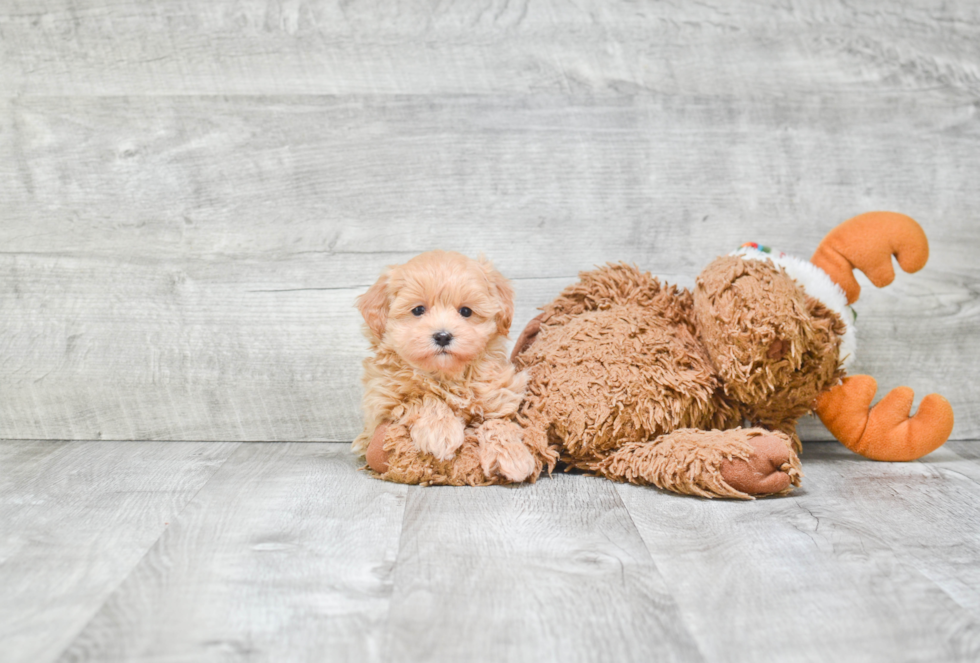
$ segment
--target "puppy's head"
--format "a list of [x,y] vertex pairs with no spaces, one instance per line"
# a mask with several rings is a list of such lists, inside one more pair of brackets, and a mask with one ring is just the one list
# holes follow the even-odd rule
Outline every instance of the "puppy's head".
[[421,370],[452,377],[460,373],[466,365],[482,353],[493,338],[507,335],[513,316],[513,291],[507,280],[486,259],[473,260],[455,252],[433,251],[419,255],[403,265],[390,267],[372,287],[356,301],[373,340],[391,348],[410,364]]

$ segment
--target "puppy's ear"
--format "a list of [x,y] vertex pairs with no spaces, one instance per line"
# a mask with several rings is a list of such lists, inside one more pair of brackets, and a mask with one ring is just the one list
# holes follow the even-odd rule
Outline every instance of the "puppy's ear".
[[388,297],[388,288],[389,278],[387,273],[382,275],[374,285],[366,292],[358,297],[356,301],[356,306],[363,317],[368,327],[376,339],[380,340],[386,328],[389,304]]
[[510,282],[493,267],[491,262],[481,255],[479,261],[485,272],[490,283],[491,291],[498,301],[500,308],[496,318],[497,324],[497,333],[502,336],[507,336],[514,314],[514,292]]

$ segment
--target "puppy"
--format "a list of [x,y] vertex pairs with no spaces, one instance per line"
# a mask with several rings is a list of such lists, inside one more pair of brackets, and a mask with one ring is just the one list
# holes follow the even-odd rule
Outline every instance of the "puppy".
[[534,480],[546,463],[550,470],[555,463],[545,439],[528,446],[514,418],[524,393],[527,374],[517,372],[507,357],[505,341],[513,315],[513,289],[486,259],[473,260],[455,252],[433,251],[419,255],[403,265],[390,267],[357,302],[373,354],[364,360],[364,430],[353,443],[354,451],[367,455],[368,465],[385,479],[404,483],[478,485]]

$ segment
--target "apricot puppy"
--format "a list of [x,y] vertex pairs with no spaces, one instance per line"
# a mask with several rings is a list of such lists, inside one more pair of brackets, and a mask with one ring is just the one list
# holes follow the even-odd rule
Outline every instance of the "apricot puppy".
[[364,430],[353,442],[355,453],[366,454],[369,466],[385,480],[422,484],[484,485],[534,480],[544,465],[554,466],[553,454],[543,442],[532,448],[525,444],[522,429],[514,419],[525,390],[526,373],[518,373],[507,358],[505,341],[513,315],[513,292],[507,280],[484,259],[473,260],[455,252],[433,251],[419,255],[403,265],[390,267],[366,293],[359,297],[356,304],[365,321],[365,331],[373,354],[364,360]]

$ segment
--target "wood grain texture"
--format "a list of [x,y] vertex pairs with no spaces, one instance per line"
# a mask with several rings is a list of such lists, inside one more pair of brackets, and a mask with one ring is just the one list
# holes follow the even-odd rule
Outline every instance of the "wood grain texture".
[[[839,491],[842,497],[864,512],[877,514],[883,529],[881,537],[901,558],[938,585],[960,606],[970,613],[975,623],[967,641],[974,658],[980,654],[980,567],[971,557],[980,553],[980,467],[971,456],[978,445],[974,443],[955,442],[934,452],[917,463],[908,465],[892,465],[880,470],[852,458],[839,458],[835,450],[833,472],[826,483]],[[831,465],[819,464],[813,478],[820,482]],[[898,502],[898,508],[882,511],[880,506],[886,499]],[[854,464],[854,471],[848,471],[847,464]],[[903,483],[909,486],[901,491]],[[840,475],[847,477],[843,482]]]
[[391,595],[393,572],[407,487],[374,480],[355,470],[359,464],[345,447],[327,444],[244,444],[236,452],[184,510],[60,657],[62,661],[236,660],[265,661],[379,661]]
[[974,473],[979,468],[946,449],[915,463],[877,463],[863,459],[834,443],[811,444],[804,455],[805,483],[791,497],[743,504],[677,498],[621,484],[618,490],[707,659],[721,661],[833,660],[973,661],[980,655],[980,586],[975,579],[980,537],[976,515],[980,506],[980,484],[961,473]]
[[395,576],[395,588],[388,624],[387,660],[395,661],[594,661],[699,661],[702,657],[611,483],[596,478],[559,476],[530,485],[474,491],[468,488],[410,489]]
[[[980,355],[978,287],[980,134],[975,104],[930,93],[882,93],[772,99],[680,97],[645,94],[587,99],[560,95],[453,97],[21,97],[0,103],[0,174],[5,202],[0,235],[0,357],[6,378],[0,386],[0,438],[350,440],[359,428],[357,377],[364,348],[352,303],[386,265],[436,247],[489,255],[518,288],[517,328],[582,270],[613,259],[629,261],[687,284],[710,259],[752,238],[806,256],[829,229],[855,211],[896,208],[920,219],[932,238],[932,263],[881,292],[867,287],[859,305],[861,350],[854,370],[875,374],[883,391],[900,384],[948,395],[958,413],[954,439],[980,435],[980,387],[961,369],[963,358]],[[804,430],[810,438],[828,435],[817,425]]]
[[971,460],[976,464],[980,459],[980,445],[974,445],[967,441],[955,441],[947,443],[944,448],[955,453],[958,457]]
[[460,3],[430,2],[227,0],[202,4],[189,0],[116,0],[17,0],[5,2],[0,14],[3,57],[0,61],[0,88],[14,94],[118,95],[123,94],[515,94],[631,94],[644,91],[711,96],[860,95],[868,89],[933,92],[938,88],[973,99],[980,90],[980,10],[970,1],[918,0],[897,5],[870,0],[795,3],[710,0],[696,3],[640,3],[601,0],[569,1],[486,0]]
[[3,661],[31,663],[53,660],[76,636],[168,527],[172,526],[185,506],[237,447],[237,443],[138,443],[6,441],[0,443],[0,624],[0,645]]
[[805,484],[790,497],[748,503],[688,498],[578,475],[562,475],[513,488],[413,488],[377,481],[363,473],[347,449],[335,444],[6,441],[0,444],[0,632],[4,661],[435,661],[633,661],[976,661],[980,652],[980,466],[977,441],[953,443],[916,463],[875,463],[856,456],[836,443],[809,445],[804,456]]
[[[747,234],[761,234],[788,251],[809,255],[829,229],[857,210],[892,205],[923,221],[943,269],[960,270],[974,265],[972,246],[980,237],[972,207],[980,126],[974,105],[923,95],[876,95],[857,98],[760,100],[634,95],[590,100],[558,95],[471,97],[361,97],[237,98],[194,97],[22,98],[7,103],[2,146],[5,194],[4,254],[90,259],[111,258],[147,263],[177,259],[258,262],[260,284],[276,276],[295,289],[317,276],[333,287],[365,286],[385,264],[438,245],[467,251],[486,250],[512,278],[565,276],[608,260],[651,261],[654,272],[694,274],[709,259],[740,244]],[[294,269],[290,259],[306,259],[323,270]]]

